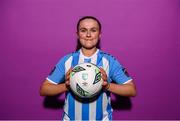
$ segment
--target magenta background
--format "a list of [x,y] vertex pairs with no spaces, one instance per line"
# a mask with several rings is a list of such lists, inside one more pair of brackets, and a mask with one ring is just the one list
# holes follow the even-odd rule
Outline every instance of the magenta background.
[[129,72],[134,79],[137,86],[138,96],[131,99],[132,103],[132,109],[114,110],[114,119],[180,119],[180,64],[180,0],[88,0],[90,1],[82,0],[0,0],[0,54],[1,57],[0,62],[0,119],[61,119],[61,115],[62,109],[45,108],[43,105],[44,98],[39,96],[39,89],[40,85],[60,58],[75,49],[76,39],[76,23],[79,18],[86,15],[92,15],[100,19],[102,26],[102,49],[118,58],[122,64],[128,68]]

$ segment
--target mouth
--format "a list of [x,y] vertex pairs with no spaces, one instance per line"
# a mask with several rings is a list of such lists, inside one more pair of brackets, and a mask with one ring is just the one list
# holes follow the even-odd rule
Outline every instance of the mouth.
[[94,39],[84,39],[87,41],[92,41]]

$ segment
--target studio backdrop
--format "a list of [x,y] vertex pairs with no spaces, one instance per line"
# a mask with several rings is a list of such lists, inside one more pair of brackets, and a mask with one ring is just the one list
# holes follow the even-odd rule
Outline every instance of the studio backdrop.
[[112,95],[112,103],[114,110],[113,119],[138,119],[180,119],[180,73],[180,0],[88,0],[1,0],[0,3],[0,84],[0,119],[14,119],[18,120],[22,119],[26,119],[30,120],[35,119],[61,119],[63,109],[64,98],[64,94],[53,97],[40,97],[39,92],[40,86],[58,61],[63,56],[74,51],[76,46],[76,25],[79,18],[89,15],[96,17],[102,22],[102,31],[101,46],[102,50],[113,55],[125,66],[135,82],[137,89],[137,96],[133,98],[128,98]]

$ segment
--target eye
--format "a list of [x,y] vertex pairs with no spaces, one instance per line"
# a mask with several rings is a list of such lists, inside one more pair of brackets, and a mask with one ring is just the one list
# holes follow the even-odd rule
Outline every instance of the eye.
[[97,32],[97,29],[93,29],[90,31],[94,32]]
[[78,31],[82,32],[86,32],[86,29],[81,29]]

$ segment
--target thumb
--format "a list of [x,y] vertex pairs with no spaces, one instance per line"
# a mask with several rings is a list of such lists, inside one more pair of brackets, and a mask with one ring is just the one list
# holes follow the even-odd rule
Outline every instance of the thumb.
[[70,85],[70,81],[68,80],[66,80],[65,83],[68,87]]
[[103,81],[102,85],[105,86],[109,83],[107,81]]

